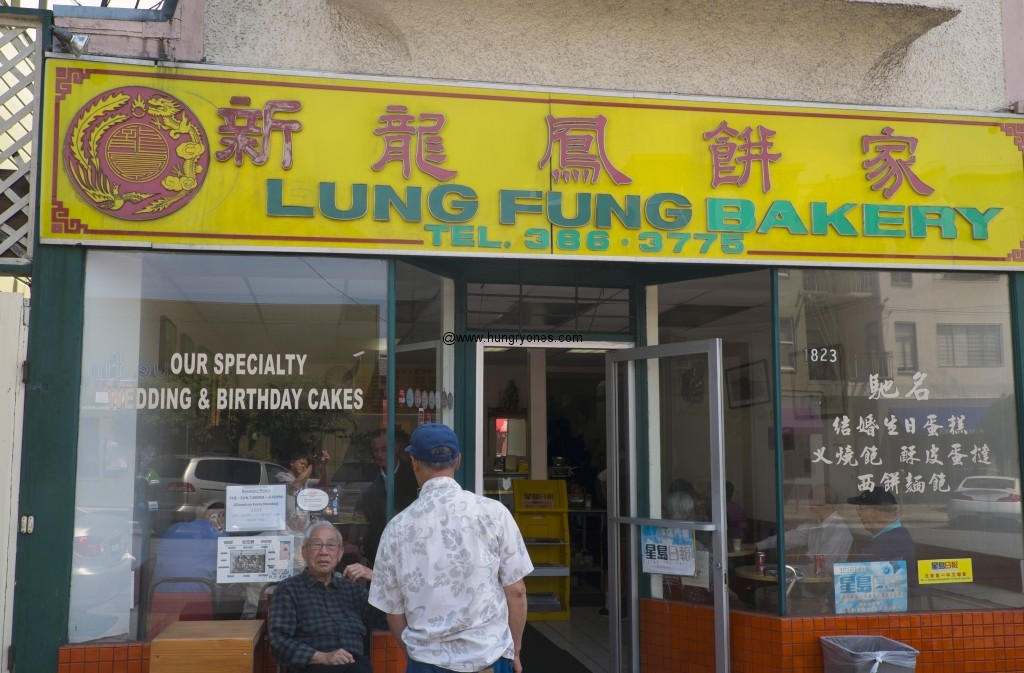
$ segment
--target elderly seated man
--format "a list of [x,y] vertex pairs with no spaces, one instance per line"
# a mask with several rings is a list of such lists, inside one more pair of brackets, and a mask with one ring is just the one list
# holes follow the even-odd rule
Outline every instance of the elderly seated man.
[[347,567],[344,575],[334,572],[343,554],[343,541],[339,532],[328,522],[319,521],[310,525],[303,539],[302,556],[306,565],[304,572],[284,580],[278,585],[271,601],[269,620],[269,639],[271,650],[277,662],[295,673],[371,673],[372,669],[369,659],[364,653],[364,641],[373,612],[367,601],[368,591],[363,582],[372,578],[372,571],[361,564]]

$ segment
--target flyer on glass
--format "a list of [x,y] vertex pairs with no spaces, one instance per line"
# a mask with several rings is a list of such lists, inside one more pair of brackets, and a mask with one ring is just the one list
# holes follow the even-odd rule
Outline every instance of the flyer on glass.
[[295,537],[290,535],[281,536],[225,537],[218,539],[217,583],[259,582],[275,582],[291,577],[295,554],[300,552],[295,547]]
[[836,609],[837,614],[891,612],[907,612],[908,575],[905,560],[834,564],[834,585]]
[[286,484],[274,485],[226,486],[226,502],[227,532],[268,531],[284,530],[286,526]]
[[641,539],[642,569],[644,573],[653,573],[691,576],[695,575],[695,556],[692,536],[690,530],[653,526],[643,526]]

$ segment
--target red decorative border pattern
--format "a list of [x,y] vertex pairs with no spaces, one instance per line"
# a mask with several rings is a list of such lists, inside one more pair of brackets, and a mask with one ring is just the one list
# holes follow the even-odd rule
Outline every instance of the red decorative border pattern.
[[1015,144],[1020,151],[1024,154],[1024,122],[1007,122],[1005,123],[999,123],[999,127],[1005,134],[1013,139]]
[[65,207],[61,201],[54,199],[52,204],[51,215],[51,232],[56,234],[65,233],[72,233],[83,234],[89,232],[89,225],[82,223],[79,219],[71,218],[69,208]]
[[80,83],[91,76],[91,72],[81,68],[57,67],[55,71],[56,79],[54,89],[56,93],[55,102],[59,103],[70,92],[73,85]]

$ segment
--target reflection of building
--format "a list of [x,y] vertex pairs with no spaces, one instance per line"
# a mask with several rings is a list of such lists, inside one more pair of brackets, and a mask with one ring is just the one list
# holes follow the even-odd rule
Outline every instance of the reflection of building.
[[[977,581],[935,589],[926,608],[944,614],[983,608],[1002,624],[1017,623],[1021,537],[1018,531],[945,529],[943,508],[961,475],[981,473],[1020,475],[1015,381],[1021,380],[1017,307],[1022,205],[1019,116],[988,112],[1024,98],[995,3],[872,3],[820,0],[809,12],[790,3],[725,3],[715,12],[696,2],[621,3],[595,12],[589,3],[433,3],[430,31],[406,3],[328,3],[292,16],[275,3],[165,2],[146,22],[65,15],[57,23],[92,32],[94,52],[116,60],[55,58],[18,71],[47,72],[37,149],[38,181],[23,179],[0,145],[2,196],[21,218],[0,227],[3,273],[25,273],[23,225],[38,209],[40,240],[33,242],[33,356],[28,372],[21,511],[46,520],[17,550],[19,595],[14,615],[19,665],[29,670],[55,670],[65,623],[72,642],[138,641],[147,606],[132,595],[108,602],[92,566],[114,549],[83,544],[84,510],[108,510],[120,529],[144,531],[147,508],[134,500],[139,448],[151,443],[164,455],[227,454],[286,461],[291,451],[328,450],[344,501],[382,479],[392,494],[404,465],[392,450],[373,464],[372,431],[408,432],[428,420],[451,423],[468,446],[460,477],[467,487],[506,493],[513,478],[592,473],[593,493],[615,468],[637,480],[608,486],[643,517],[658,518],[672,484],[690,492],[699,518],[713,515],[711,391],[722,391],[723,469],[759,535],[806,521],[812,488],[829,483],[846,499],[861,490],[864,462],[897,477],[904,518],[924,559],[974,557]],[[644,669],[710,668],[704,640],[691,642],[676,623],[708,625],[715,612],[663,598],[657,583],[628,563],[611,587],[612,604],[636,587],[639,633],[620,650],[638,653]],[[840,627],[827,615],[810,630],[789,628],[790,615],[738,595],[733,622],[766,638],[734,638],[738,661],[770,661]],[[722,339],[722,381],[712,380],[706,359],[687,355],[622,374],[626,409],[604,409],[607,349]],[[954,636],[915,642],[934,662],[965,651],[992,660],[985,640]],[[170,372],[174,353],[242,356],[242,369]],[[575,465],[549,465],[548,424],[566,418]],[[110,563],[111,585],[145,588],[150,560],[140,544],[137,565]],[[769,27],[775,37],[751,70],[749,49],[720,47]],[[71,590],[44,597],[54,559],[71,569]],[[488,408],[521,405],[505,432],[490,436]],[[159,475],[164,499],[200,488],[174,474]],[[609,438],[606,422],[615,413],[632,417],[636,433]],[[45,38],[49,15],[21,12],[4,26],[33,22]],[[500,400],[501,386],[512,377],[521,383],[522,403]],[[108,441],[126,452],[124,469],[106,469]],[[928,482],[940,470],[925,454],[937,446],[948,492]],[[136,140],[149,150],[142,164],[117,150]],[[137,388],[156,389],[157,409],[139,409]],[[977,54],[968,79],[950,53]],[[38,182],[39,201],[10,195]],[[239,474],[215,474],[196,479],[235,484]],[[909,396],[919,372],[929,397]],[[883,162],[883,175],[868,177],[864,162]],[[594,567],[548,569],[577,578]],[[949,454],[959,442],[966,457],[954,466]],[[965,114],[925,113],[926,106],[957,109]],[[629,439],[636,453],[608,454]],[[363,523],[341,523],[354,541]],[[852,508],[840,508],[864,539]],[[943,431],[926,434],[929,415]]]
[[[1015,434],[1013,419],[1000,409],[1013,393],[1012,371],[1005,367],[1005,345],[1011,342],[1006,286],[998,274],[954,274],[950,273],[794,271],[779,283],[783,293],[780,328],[784,342],[783,392],[790,409],[783,419],[798,461],[787,461],[793,476],[807,471],[806,458],[823,445],[832,458],[843,447],[852,446],[863,465],[862,450],[869,446],[880,448],[878,460],[890,475],[899,471],[906,492],[907,478],[944,476],[948,487],[955,488],[962,478],[979,470],[998,474],[1017,468],[1016,452],[993,449],[988,456],[969,455],[977,447],[1005,447]],[[909,498],[943,507],[949,492],[928,486],[925,493],[904,493]],[[823,457],[816,460],[815,470],[833,474],[843,470]],[[853,433],[843,434],[830,427],[838,420],[853,423]],[[953,445],[961,445],[962,464],[949,464]],[[871,415],[878,433],[857,427]],[[943,469],[920,472],[919,463]],[[920,432],[908,431],[908,424],[921,425]]]

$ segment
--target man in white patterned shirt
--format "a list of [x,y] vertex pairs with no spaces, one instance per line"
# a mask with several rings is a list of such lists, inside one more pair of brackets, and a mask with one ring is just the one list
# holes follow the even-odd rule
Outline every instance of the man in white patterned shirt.
[[389,522],[381,538],[368,602],[385,613],[390,629],[409,660],[405,673],[430,673],[492,671],[496,673],[522,673],[519,655],[527,609],[524,577],[534,570],[519,529],[507,508],[499,502],[464,491],[453,478],[460,461],[459,441],[453,430],[441,424],[427,424],[415,430],[405,451],[411,455],[414,474],[421,488],[418,499]]

